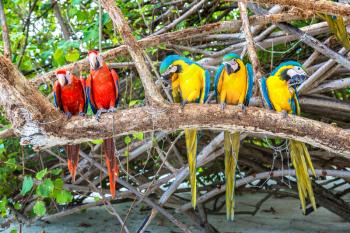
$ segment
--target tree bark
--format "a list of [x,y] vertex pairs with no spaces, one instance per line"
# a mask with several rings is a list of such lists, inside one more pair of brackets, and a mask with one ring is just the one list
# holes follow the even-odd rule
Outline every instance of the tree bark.
[[69,40],[70,38],[71,33],[63,17],[62,16],[60,8],[57,1],[55,0],[51,0],[51,4],[54,12],[55,18],[56,16],[57,21],[60,26],[63,36],[65,40]]
[[9,33],[6,21],[6,17],[5,15],[4,8],[2,0],[0,0],[0,18],[2,29],[2,34],[4,50],[4,56],[10,59],[11,61],[11,45],[10,40]]

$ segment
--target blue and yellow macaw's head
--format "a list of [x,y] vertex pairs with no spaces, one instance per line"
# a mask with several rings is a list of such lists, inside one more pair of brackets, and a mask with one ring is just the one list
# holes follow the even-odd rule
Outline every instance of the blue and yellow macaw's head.
[[230,76],[230,74],[238,72],[244,64],[242,60],[241,61],[240,56],[234,53],[228,53],[230,54],[226,54],[223,58],[223,63],[226,71]]
[[193,61],[185,57],[177,55],[169,55],[163,60],[160,66],[160,72],[161,76],[165,79],[169,79],[173,74],[182,72],[184,64],[185,65],[190,65],[194,63]]
[[282,63],[272,71],[271,76],[276,76],[280,78],[283,81],[287,82],[288,86],[296,89],[296,88],[308,78],[308,76],[304,69],[303,69],[301,64],[295,61],[288,61]]

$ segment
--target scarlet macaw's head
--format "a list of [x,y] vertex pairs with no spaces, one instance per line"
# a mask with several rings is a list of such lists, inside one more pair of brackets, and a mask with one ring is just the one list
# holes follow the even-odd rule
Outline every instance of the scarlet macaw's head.
[[100,55],[98,51],[92,50],[93,51],[89,51],[88,55],[88,59],[90,64],[91,69],[97,70],[101,68],[103,64],[103,59],[101,55]]
[[285,81],[286,81],[289,87],[295,88],[295,89],[305,81],[308,77],[308,76],[304,69],[303,69],[301,64],[295,61],[288,61],[279,65],[277,70],[280,74],[280,78]]
[[223,58],[223,63],[226,71],[230,76],[230,74],[238,72],[241,68],[241,66],[243,63],[239,56],[240,55],[238,55],[234,53],[228,53],[230,54],[226,54]]
[[61,69],[56,72],[56,76],[58,81],[62,87],[71,83],[71,76],[70,72],[65,70],[66,69]]

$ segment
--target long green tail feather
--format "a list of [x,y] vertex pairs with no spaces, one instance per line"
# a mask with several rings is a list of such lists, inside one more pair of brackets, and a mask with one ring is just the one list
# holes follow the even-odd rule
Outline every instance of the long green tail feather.
[[192,205],[194,209],[196,206],[196,194],[197,196],[196,187],[197,189],[196,180],[196,163],[197,143],[197,130],[195,129],[185,129],[185,135],[186,143],[187,153],[189,168],[189,175],[191,187],[192,201]]
[[225,166],[226,188],[226,208],[227,220],[229,220],[233,221],[234,219],[234,207],[235,203],[234,199],[235,177],[237,165],[239,148],[240,146],[240,134],[239,132],[231,133],[225,130],[224,135],[224,139],[225,161]]
[[296,172],[297,184],[299,196],[303,212],[305,215],[306,205],[305,201],[308,197],[314,209],[316,211],[316,203],[308,171],[309,168],[315,177],[316,175],[311,159],[310,155],[305,144],[297,141],[291,140],[289,147],[291,159],[293,165]]

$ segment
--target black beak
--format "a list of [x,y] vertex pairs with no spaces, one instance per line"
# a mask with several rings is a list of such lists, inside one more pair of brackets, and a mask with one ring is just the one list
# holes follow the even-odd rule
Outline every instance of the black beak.
[[94,70],[98,70],[100,67],[100,63],[96,58],[96,62],[95,65]]
[[226,63],[225,62],[225,67],[226,71],[229,75],[233,73],[234,73],[234,71],[231,66],[230,64]]
[[307,78],[307,76],[305,75],[301,75],[297,74],[297,75],[292,76],[288,81],[289,86],[291,86],[295,88],[302,84]]

